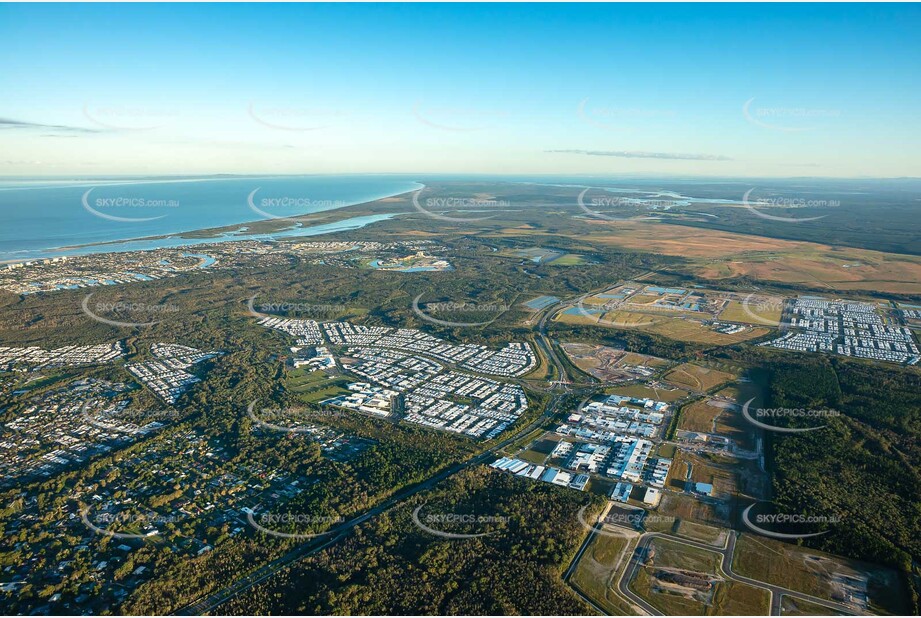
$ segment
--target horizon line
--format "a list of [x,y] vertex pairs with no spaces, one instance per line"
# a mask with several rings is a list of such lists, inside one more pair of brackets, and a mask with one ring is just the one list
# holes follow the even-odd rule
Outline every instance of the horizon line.
[[119,178],[129,179],[150,178],[174,178],[178,179],[207,178],[293,177],[312,176],[462,176],[506,178],[512,176],[554,177],[609,178],[634,179],[651,178],[659,179],[664,178],[676,180],[685,179],[760,180],[921,180],[921,176],[818,176],[814,175],[792,176],[779,176],[692,174],[647,173],[612,173],[608,174],[561,172],[509,172],[505,173],[487,172],[370,172],[311,172],[278,174],[254,172],[229,173],[221,172],[198,174],[191,173],[121,174],[116,173],[87,175],[71,174],[55,174],[9,175],[0,173],[0,180],[85,179],[89,180]]

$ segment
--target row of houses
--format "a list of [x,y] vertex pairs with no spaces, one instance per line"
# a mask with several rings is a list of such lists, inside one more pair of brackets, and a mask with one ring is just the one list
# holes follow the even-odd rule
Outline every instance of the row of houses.
[[119,341],[114,343],[83,346],[66,346],[50,350],[34,346],[26,347],[6,347],[0,346],[0,370],[15,371],[34,371],[46,368],[83,366],[108,363],[124,356],[126,352],[123,342]]
[[127,445],[139,437],[163,426],[150,415],[140,415],[128,409],[128,401],[118,396],[130,389],[128,385],[88,377],[37,395],[28,400],[28,405],[2,426],[3,437],[0,441],[0,485],[7,486],[33,478],[46,478],[70,465],[84,463],[97,454],[107,453],[116,447]]
[[419,353],[475,372],[507,377],[519,376],[528,373],[538,364],[536,355],[528,343],[510,343],[498,351],[478,344],[452,344],[416,329],[399,329],[356,325],[346,322],[326,322],[321,325],[330,343],[338,345],[356,345],[366,347],[381,347]]
[[191,347],[174,344],[155,343],[150,347],[155,360],[127,364],[126,369],[163,401],[172,405],[193,384],[201,380],[186,370],[193,365],[216,356],[218,352],[204,352]]
[[796,351],[836,353],[841,355],[911,364],[918,362],[921,353],[909,328],[886,322],[874,304],[849,301],[836,301],[812,298],[799,298],[789,301],[791,317],[790,324],[794,329],[771,341],[766,342],[760,345]]

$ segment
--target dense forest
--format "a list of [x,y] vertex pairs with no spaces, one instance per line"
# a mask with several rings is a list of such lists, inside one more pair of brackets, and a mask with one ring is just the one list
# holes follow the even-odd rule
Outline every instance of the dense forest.
[[[586,533],[577,518],[578,509],[591,503],[600,508],[599,498],[513,477],[481,467],[456,475],[429,493],[399,507],[360,527],[347,539],[299,563],[223,606],[220,611],[235,615],[269,614],[438,615],[499,615],[530,614],[561,615],[585,614],[589,610],[561,580],[561,571],[570,562]],[[424,531],[412,523],[412,511],[423,504],[422,513],[475,515],[497,518],[498,523],[468,524],[463,533],[491,533],[487,536],[467,539],[443,539]],[[460,532],[443,524],[438,524],[446,532]]]
[[[889,564],[908,574],[917,574],[915,564],[921,557],[921,401],[921,376],[915,369],[899,369],[834,358],[790,356],[772,363],[771,407],[838,410],[842,415],[823,418],[824,429],[800,434],[771,434],[774,502],[784,512],[839,518],[830,525],[830,533],[808,539],[806,543],[826,551],[868,561]],[[815,420],[799,420],[803,427]]]
[[[465,229],[445,230],[432,220],[413,221],[420,235],[439,233],[455,270],[401,276],[368,269],[343,269],[294,257],[235,271],[206,270],[181,277],[95,290],[96,298],[107,302],[173,304],[181,309],[148,328],[122,329],[90,320],[80,309],[85,289],[25,297],[1,294],[0,340],[5,345],[59,346],[123,340],[132,362],[146,357],[153,342],[174,342],[224,354],[196,369],[205,379],[179,400],[180,421],[130,447],[90,461],[88,465],[0,495],[9,506],[0,513],[0,525],[9,536],[0,553],[0,565],[33,564],[37,573],[57,559],[75,561],[74,571],[62,583],[23,589],[21,609],[26,610],[59,591],[69,598],[98,591],[77,524],[65,544],[52,536],[50,525],[67,518],[72,500],[106,485],[127,494],[153,488],[156,505],[183,500],[230,471],[246,479],[246,470],[266,470],[304,481],[307,489],[277,506],[294,512],[353,517],[489,446],[455,436],[357,415],[327,416],[322,423],[373,444],[346,462],[331,460],[312,442],[255,428],[245,411],[249,402],[288,408],[300,402],[284,386],[283,359],[290,339],[256,324],[245,303],[256,294],[260,303],[304,302],[344,308],[319,314],[289,316],[350,320],[360,324],[415,327],[453,341],[498,344],[535,336],[522,302],[543,294],[568,298],[655,270],[656,282],[688,286],[705,281],[681,274],[684,258],[626,252],[584,241],[569,229],[590,230],[588,223],[568,217],[558,223],[548,209],[546,237],[536,238],[523,226],[516,235],[496,232],[467,235]],[[586,533],[574,515],[592,496],[475,468],[360,525],[344,539],[219,608],[227,613],[480,614],[580,614],[589,611],[559,578]],[[919,370],[822,356],[789,354],[745,344],[722,348],[683,342],[634,330],[607,329],[552,322],[547,325],[552,339],[603,343],[674,360],[708,359],[770,372],[770,406],[839,410],[843,416],[823,420],[828,428],[800,435],[767,435],[775,504],[786,511],[841,517],[828,533],[807,542],[834,553],[897,566],[908,575],[921,555],[921,379]],[[169,530],[168,540],[198,538],[210,543],[214,549],[193,558],[157,544],[146,544],[118,567],[120,578],[145,565],[154,575],[131,592],[117,610],[135,614],[172,612],[290,550],[294,542],[232,531],[239,521],[215,525],[181,524]],[[222,460],[196,484],[158,487],[145,469],[151,462],[178,470],[200,463],[175,451],[160,456],[157,446],[191,430],[204,437],[209,448],[220,448]],[[507,518],[487,525],[489,536],[462,540],[436,538],[412,524],[412,511],[424,503],[423,513],[465,512]],[[412,301],[422,294],[423,303],[471,303],[484,307],[508,305],[510,309],[485,328],[455,328],[428,323],[413,312]],[[31,398],[72,378],[94,376],[121,381],[131,380],[121,364],[98,368],[59,371],[33,386]],[[537,243],[587,257],[579,268],[538,264],[514,253]],[[394,228],[352,231],[349,237],[382,241],[407,230]],[[13,418],[29,402],[11,397],[0,414],[0,422]],[[537,416],[549,397],[529,391],[533,405],[519,427]],[[146,390],[131,391],[134,406],[159,407]],[[42,521],[12,522],[24,507],[42,511]],[[463,313],[461,321],[490,320],[494,310]],[[732,279],[725,288],[745,284],[745,279]],[[434,318],[458,319],[433,309]],[[519,201],[534,200],[523,187]],[[108,541],[93,538],[92,550]],[[568,234],[551,234],[565,224]]]

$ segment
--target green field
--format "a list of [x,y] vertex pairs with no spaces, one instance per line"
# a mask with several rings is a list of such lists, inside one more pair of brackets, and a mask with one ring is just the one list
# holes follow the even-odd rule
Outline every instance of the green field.
[[664,443],[659,445],[656,454],[658,457],[669,458],[669,459],[674,458],[677,448],[674,444],[668,444]]
[[714,605],[709,615],[726,615],[751,616],[768,615],[770,610],[770,595],[768,591],[742,582],[728,581],[718,585],[714,599]]
[[[714,495],[718,497],[727,497],[738,493],[740,486],[740,474],[742,467],[736,464],[737,460],[733,459],[723,462],[724,457],[718,461],[704,452],[699,454],[681,450],[676,456],[673,465],[684,464],[691,464],[691,481],[695,483],[707,483],[713,485]],[[679,478],[684,479],[684,475]]]
[[[635,615],[635,610],[615,592],[620,573],[635,545],[635,539],[624,537],[596,534],[586,549],[570,579],[569,583],[610,615]],[[605,526],[605,530],[611,530],[611,526]]]
[[680,569],[684,571],[698,573],[711,578],[717,577],[721,555],[665,539],[657,538],[650,543],[647,554],[652,556],[645,566],[638,569],[630,586],[633,591],[652,605],[667,615],[706,615],[709,601],[701,595],[690,595],[686,596],[662,591],[657,582],[656,574],[661,569]]
[[344,387],[350,380],[341,376],[330,376],[322,371],[309,372],[302,368],[298,368],[287,372],[283,381],[285,389],[294,394],[301,402],[314,404],[326,399],[350,392]]
[[589,325],[610,328],[634,329],[662,336],[679,341],[712,345],[730,345],[762,336],[771,331],[765,327],[755,327],[733,334],[727,334],[716,331],[701,322],[697,314],[683,317],[669,312],[649,310],[643,311],[617,309],[600,315],[577,312],[559,314],[553,319],[564,324]]
[[680,415],[680,421],[678,429],[691,432],[700,433],[714,433],[714,421],[723,413],[724,409],[710,404],[708,398],[705,398],[694,402],[681,408]]
[[[755,447],[756,428],[744,419],[740,410],[737,406],[733,409],[732,402],[705,397],[681,408],[678,429],[689,432],[715,434],[733,440],[740,448],[753,451]],[[725,395],[735,400],[729,389],[724,389],[716,395],[721,396]]]
[[[705,522],[710,525],[721,527],[731,526],[733,507],[732,503],[705,501],[700,500],[693,496],[685,494],[669,493],[664,495],[658,509],[658,514],[670,515],[683,520],[691,520],[697,522]],[[669,479],[673,478],[680,483],[678,487],[674,486],[670,480],[668,486],[673,489],[683,488],[684,466],[676,461],[671,468],[676,471],[674,478],[670,472]]]
[[604,390],[608,394],[616,394],[638,398],[650,398],[659,401],[672,402],[687,397],[690,393],[686,390],[675,388],[662,388],[654,387],[642,384],[634,384],[621,387],[617,387]]
[[852,581],[861,581],[868,591],[870,610],[897,614],[908,613],[907,597],[902,579],[896,571],[885,567],[859,562],[763,537],[742,533],[736,545],[733,569],[739,574],[825,599],[833,600],[840,597],[844,591],[845,578]]
[[676,532],[680,536],[682,536],[718,547],[724,547],[727,539],[727,530],[685,520],[680,520]]
[[771,298],[766,303],[765,299],[753,299],[747,304],[748,311],[741,301],[731,300],[719,315],[721,321],[737,322],[745,324],[762,325],[770,326],[779,322],[781,318],[780,304],[783,299],[777,297]]
[[[650,545],[651,557],[643,568],[638,571],[631,585],[631,589],[667,615],[765,615],[769,613],[769,594],[766,590],[726,579],[720,568],[722,555],[657,537]],[[662,574],[676,571],[685,574],[693,574],[697,577],[711,582],[712,589],[704,591],[669,586],[661,580]]]
[[734,374],[706,367],[693,363],[685,363],[674,368],[665,375],[664,379],[677,386],[705,392],[737,378]]
[[543,464],[547,458],[547,455],[528,449],[516,453],[515,457],[524,461],[536,464]]
[[670,534],[674,531],[677,519],[675,517],[654,512],[647,515],[643,521],[643,529],[648,532],[660,532]]

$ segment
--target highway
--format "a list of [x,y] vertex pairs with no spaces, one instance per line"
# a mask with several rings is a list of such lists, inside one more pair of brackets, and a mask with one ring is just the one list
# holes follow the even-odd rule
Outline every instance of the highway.
[[[568,301],[561,301],[545,309],[538,323],[536,341],[546,357],[555,367],[558,378],[549,389],[540,389],[524,380],[516,381],[532,389],[554,394],[541,415],[511,436],[465,461],[452,466],[416,485],[403,489],[366,512],[329,531],[326,535],[305,541],[281,556],[221,588],[178,610],[175,615],[202,615],[213,611],[224,603],[304,558],[321,551],[345,538],[356,527],[469,467],[490,462],[504,448],[540,427],[557,414],[559,406],[568,394],[589,394],[605,386],[605,383],[573,384],[546,331],[547,322],[562,309],[574,305],[594,292],[590,292]],[[737,576],[731,570],[732,553],[735,545],[735,536],[732,532],[727,547],[721,549],[692,541],[655,533],[647,533],[641,536],[637,546],[618,583],[618,589],[623,596],[651,615],[662,615],[659,611],[629,589],[628,584],[642,563],[639,557],[643,556],[653,538],[660,537],[722,554],[723,569],[729,578],[768,590],[772,596],[771,613],[779,613],[781,595],[785,594],[825,606],[847,614],[851,613],[845,606],[804,594]],[[564,580],[569,578],[598,529],[593,528],[564,575]],[[600,613],[606,613],[592,601],[577,591],[579,596]]]
[[[642,564],[650,543],[655,538],[664,538],[694,547],[721,554],[721,569],[727,578],[766,590],[770,596],[770,615],[780,615],[783,595],[808,601],[831,609],[840,614],[847,615],[854,615],[853,610],[845,605],[789,589],[755,580],[736,574],[732,569],[732,562],[738,533],[730,530],[726,546],[722,549],[691,540],[658,533],[646,533],[642,535],[625,568],[618,583],[618,590],[622,596],[634,603],[649,615],[663,615],[660,611],[629,589],[629,584]],[[566,384],[569,392],[578,393],[594,391],[605,385],[599,384],[573,384],[566,373],[564,366],[557,355],[552,342],[546,332],[546,324],[554,315],[568,307],[574,306],[595,292],[590,292],[568,301],[563,300],[545,309],[538,323],[539,340],[547,356],[559,370],[559,384]],[[586,549],[597,532],[597,528],[593,528],[562,578],[567,581],[575,570]],[[601,613],[606,613],[580,592],[572,588],[580,597]]]
[[[559,406],[569,391],[564,385],[562,391],[555,394],[541,415],[516,433],[479,454],[463,462],[450,467],[414,486],[403,489],[368,511],[329,531],[327,535],[306,541],[279,557],[221,588],[176,611],[173,615],[202,615],[212,611],[224,603],[300,560],[323,550],[344,538],[357,526],[382,513],[421,492],[428,490],[440,482],[469,467],[490,462],[497,457],[497,452],[541,426],[556,414]],[[548,341],[541,341],[549,352],[548,359],[555,365],[560,376],[566,376],[565,369],[552,349],[552,344]]]

